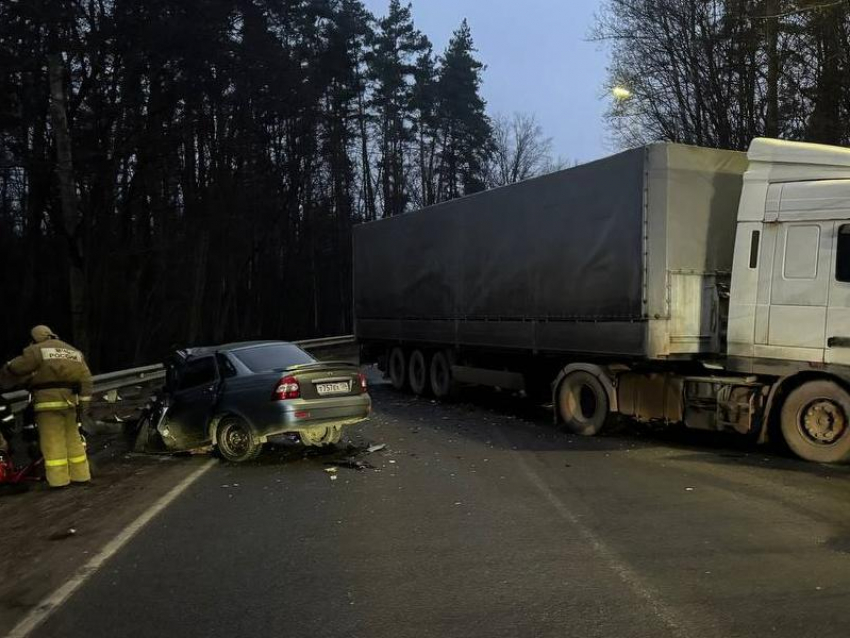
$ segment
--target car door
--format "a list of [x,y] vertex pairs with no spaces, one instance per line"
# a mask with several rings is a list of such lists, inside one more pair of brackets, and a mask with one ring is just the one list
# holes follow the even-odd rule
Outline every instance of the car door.
[[169,447],[180,449],[190,449],[202,446],[209,442],[208,424],[218,399],[218,393],[220,380],[214,355],[188,359],[177,372],[175,382],[176,387],[172,392],[167,422],[161,433]]

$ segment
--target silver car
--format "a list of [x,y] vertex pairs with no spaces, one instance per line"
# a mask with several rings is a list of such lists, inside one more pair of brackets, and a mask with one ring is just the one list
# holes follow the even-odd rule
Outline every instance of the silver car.
[[151,403],[140,421],[137,449],[168,451],[185,451],[214,446],[224,459],[234,462],[248,461],[257,457],[266,442],[298,436],[304,445],[321,446],[337,443],[341,437],[343,428],[366,420],[371,412],[371,400],[367,390],[366,378],[355,364],[343,362],[319,362],[295,345],[287,342],[252,342],[177,351],[166,363],[166,381],[163,393]]

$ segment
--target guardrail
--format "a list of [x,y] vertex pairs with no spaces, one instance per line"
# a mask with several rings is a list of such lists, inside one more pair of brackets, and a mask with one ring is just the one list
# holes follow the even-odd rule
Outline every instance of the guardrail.
[[[145,385],[162,380],[165,376],[165,370],[162,364],[146,366],[93,376],[94,394],[101,394],[127,387]],[[316,350],[354,344],[356,340],[354,334],[327,338],[297,341],[292,342],[306,350]],[[25,408],[28,402],[29,395],[27,391],[17,391],[1,395],[10,403],[14,414]]]

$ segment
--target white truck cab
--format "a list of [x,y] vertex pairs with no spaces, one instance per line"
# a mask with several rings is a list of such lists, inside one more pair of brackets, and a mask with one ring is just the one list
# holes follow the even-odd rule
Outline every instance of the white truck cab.
[[823,364],[850,365],[850,149],[756,138],[751,145],[739,211],[731,291],[728,337],[728,353],[730,360],[752,372],[774,370],[778,361],[794,367],[798,363],[817,369]]

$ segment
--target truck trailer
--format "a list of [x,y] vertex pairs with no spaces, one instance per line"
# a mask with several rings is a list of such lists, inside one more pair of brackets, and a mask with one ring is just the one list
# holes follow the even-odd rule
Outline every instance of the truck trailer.
[[800,458],[822,462],[850,461],[850,149],[768,139],[755,139],[747,154],[667,143],[653,144],[587,164],[354,228],[355,329],[365,360],[377,362],[395,387],[448,400],[467,384],[489,385],[551,400],[556,418],[575,434],[596,435],[616,412],[640,420],[706,430],[738,432],[759,441],[780,436]]

